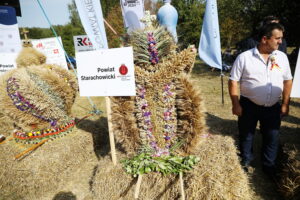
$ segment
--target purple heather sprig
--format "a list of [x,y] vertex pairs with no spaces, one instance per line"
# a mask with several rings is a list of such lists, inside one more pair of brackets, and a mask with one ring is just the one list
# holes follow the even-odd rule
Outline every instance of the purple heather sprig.
[[148,46],[148,51],[150,55],[150,62],[153,64],[157,64],[159,62],[158,53],[156,46],[156,42],[152,32],[147,34]]

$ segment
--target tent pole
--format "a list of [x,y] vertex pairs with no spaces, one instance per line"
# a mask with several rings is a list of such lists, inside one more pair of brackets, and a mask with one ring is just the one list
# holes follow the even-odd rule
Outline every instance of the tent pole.
[[224,90],[223,77],[224,75],[221,69],[221,84],[222,98],[222,105],[224,105]]

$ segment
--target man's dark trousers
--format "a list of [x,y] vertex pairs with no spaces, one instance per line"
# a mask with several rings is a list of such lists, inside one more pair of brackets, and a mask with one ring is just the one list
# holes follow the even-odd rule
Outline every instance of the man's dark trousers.
[[278,103],[270,107],[266,107],[257,105],[245,97],[241,96],[240,100],[240,104],[242,108],[242,116],[238,117],[239,139],[239,147],[241,152],[242,162],[243,165],[249,165],[253,158],[253,141],[256,127],[258,120],[260,123],[260,131],[262,135],[263,140],[262,149],[262,157],[263,167],[268,168],[274,168],[277,155],[278,148],[279,142],[279,131],[281,120],[280,114],[281,110],[280,104]]

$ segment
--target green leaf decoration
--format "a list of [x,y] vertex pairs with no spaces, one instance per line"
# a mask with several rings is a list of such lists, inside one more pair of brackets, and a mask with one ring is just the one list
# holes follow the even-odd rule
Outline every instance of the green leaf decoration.
[[192,169],[194,165],[200,161],[200,160],[197,156],[191,155],[184,157],[172,155],[166,156],[157,157],[153,157],[150,153],[140,153],[140,154],[130,159],[126,159],[121,161],[121,162],[126,173],[130,174],[136,177],[139,175],[148,173],[153,172],[158,172],[163,174],[164,175],[171,174],[171,173],[175,174],[179,174],[181,172],[188,171]]

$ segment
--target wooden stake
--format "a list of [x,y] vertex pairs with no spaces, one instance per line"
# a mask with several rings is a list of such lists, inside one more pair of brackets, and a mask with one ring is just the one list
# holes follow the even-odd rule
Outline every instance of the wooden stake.
[[180,187],[181,199],[184,200],[185,200],[184,184],[183,179],[183,174],[181,171],[179,174],[180,183]]
[[11,137],[9,138],[7,138],[1,142],[0,143],[0,144],[4,144],[9,141],[15,138]]
[[223,74],[221,70],[221,86],[222,100],[222,105],[224,105],[224,92],[223,79],[224,74]]
[[142,180],[142,175],[139,175],[138,178],[137,183],[135,188],[134,197],[136,199],[138,199],[139,195],[140,188]]
[[34,145],[21,153],[16,156],[15,157],[16,161],[18,159],[27,153],[36,149],[47,141],[49,140],[47,139],[44,140],[39,143],[35,145]]
[[29,31],[24,28],[22,30],[22,34],[24,35],[24,39],[27,40],[28,40],[27,33],[29,33]]
[[105,97],[106,103],[107,118],[108,122],[109,135],[111,151],[112,161],[115,167],[117,165],[117,161],[116,154],[115,146],[114,135],[112,130],[111,113],[111,103],[109,97]]
[[104,19],[103,19],[105,24],[107,25],[114,34],[118,36],[118,34],[108,22]]

